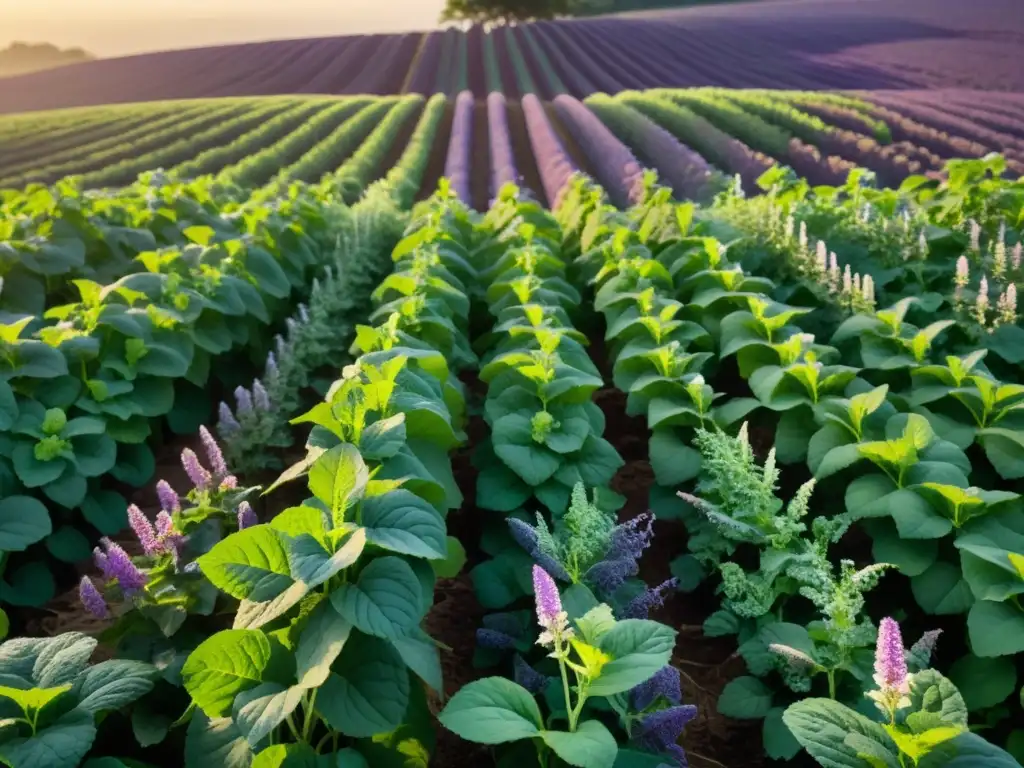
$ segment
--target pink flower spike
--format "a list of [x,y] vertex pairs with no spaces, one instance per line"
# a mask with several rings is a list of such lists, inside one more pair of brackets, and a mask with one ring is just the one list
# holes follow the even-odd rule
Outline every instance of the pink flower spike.
[[558,616],[563,611],[557,586],[549,574],[538,565],[534,565],[532,573],[538,623],[543,627],[548,627],[553,624]]
[[109,611],[105,601],[102,595],[89,577],[83,576],[79,585],[79,593],[80,599],[84,607],[95,617],[101,619],[109,618]]
[[136,505],[132,504],[127,508],[128,519],[131,527],[143,548],[145,555],[153,555],[158,553],[161,549],[156,533],[153,526],[143,512]]
[[908,679],[908,670],[899,624],[891,618],[887,617],[880,622],[877,641],[875,661],[875,682],[883,692],[887,691],[904,693],[909,690]]

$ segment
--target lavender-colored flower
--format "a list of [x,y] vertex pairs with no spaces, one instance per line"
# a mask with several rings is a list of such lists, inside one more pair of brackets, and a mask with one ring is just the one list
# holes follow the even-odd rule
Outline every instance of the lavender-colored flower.
[[627,557],[611,560],[604,560],[592,566],[584,575],[584,580],[591,585],[599,592],[604,595],[609,595],[617,590],[628,579],[636,575],[640,571],[636,560]]
[[239,531],[259,524],[256,514],[248,502],[242,500],[237,509],[237,519]]
[[918,670],[925,669],[930,665],[931,658],[942,630],[939,629],[935,630],[926,631],[916,643],[915,643],[908,652],[908,661],[914,665]]
[[205,426],[200,426],[199,431],[200,438],[215,478],[219,479],[228,475],[228,469],[222,451],[215,438]]
[[967,257],[961,254],[956,263],[954,282],[958,287],[965,287],[969,281],[969,263]]
[[214,481],[209,471],[203,467],[194,451],[187,448],[181,452],[181,460],[183,468],[196,489],[201,491],[208,490]]
[[227,475],[221,482],[218,489],[222,492],[238,489],[238,480],[236,476],[232,475]]
[[562,607],[557,586],[549,574],[538,565],[534,565],[532,571],[533,584],[538,622],[542,627],[547,628],[554,623],[562,611]]
[[654,515],[650,513],[644,513],[632,519],[615,527],[611,533],[609,548],[606,554],[606,559],[613,559],[630,558],[634,560],[639,560],[644,550],[649,547],[653,538],[653,531]]
[[639,712],[646,709],[663,697],[672,704],[679,704],[682,698],[680,674],[678,670],[671,666],[665,666],[646,681],[633,688],[631,692],[634,709]]
[[161,479],[157,482],[156,487],[157,494],[161,508],[165,511],[172,514],[180,511],[181,507],[178,495],[167,481]]
[[623,612],[624,618],[634,618],[643,619],[647,618],[650,610],[663,605],[667,592],[676,589],[679,583],[677,578],[671,578],[653,588],[649,588],[633,599],[625,608]]
[[276,357],[273,351],[268,352],[265,369],[265,376],[269,381],[273,381],[278,377],[279,373]]
[[1011,259],[1012,270],[1019,271],[1022,265],[1022,258],[1024,258],[1024,249],[1021,242],[1018,242],[1013,249]]
[[883,692],[896,692],[905,693],[909,690],[908,679],[908,671],[900,629],[898,623],[891,618],[887,617],[880,622],[877,640],[874,670],[875,668],[874,681]]
[[516,646],[517,642],[515,638],[498,630],[486,628],[478,628],[476,631],[477,644],[482,648],[493,650],[513,650]]
[[109,611],[105,601],[102,595],[89,577],[83,576],[79,585],[79,593],[80,599],[85,608],[95,617],[101,619],[105,619],[109,617]]
[[540,549],[537,533],[535,529],[527,523],[517,518],[509,518],[507,522],[511,533],[516,542],[528,553],[535,562],[556,579],[565,582],[571,582],[571,577],[565,568],[553,557]]
[[218,410],[218,430],[222,436],[226,437],[235,434],[241,429],[240,425],[228,404],[222,401],[219,405]]
[[256,409],[265,412],[271,410],[271,404],[268,393],[259,379],[255,379],[252,386],[253,400],[253,404]]
[[310,316],[306,305],[300,303],[298,306],[298,310],[301,323],[306,324],[310,322]]
[[531,666],[518,654],[516,654],[513,662],[514,676],[515,682],[520,685],[531,693],[535,695],[540,693],[546,685],[548,678],[544,675],[538,672]]
[[287,346],[284,337],[279,334],[276,335],[274,340],[277,357],[281,359],[285,358],[287,353]]
[[683,768],[688,765],[684,751],[677,743],[686,725],[697,716],[697,708],[692,705],[679,705],[648,714],[639,722],[639,731],[634,738],[643,749],[657,753],[666,752],[672,755],[677,765]]
[[144,553],[151,556],[160,553],[162,549],[153,526],[145,515],[136,505],[132,504],[127,508],[127,514],[130,526],[138,539],[143,548]]
[[123,548],[108,539],[104,538],[101,542],[105,549],[108,576],[117,581],[126,596],[130,596],[138,592],[145,586],[147,579],[146,575],[137,568]]
[[93,559],[94,563],[106,579],[112,578],[108,559],[106,553],[99,547],[94,547],[93,552]]
[[252,412],[253,408],[253,402],[252,397],[248,390],[241,386],[235,388],[234,394],[236,401],[236,413],[240,416],[244,416]]

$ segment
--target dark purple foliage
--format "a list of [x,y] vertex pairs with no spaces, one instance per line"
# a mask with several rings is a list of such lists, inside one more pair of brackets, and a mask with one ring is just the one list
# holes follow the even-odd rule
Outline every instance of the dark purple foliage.
[[697,709],[694,705],[680,705],[648,714],[639,722],[639,731],[634,736],[634,740],[645,750],[656,753],[666,752],[671,754],[680,768],[685,768],[688,764],[685,753],[677,743],[686,725],[696,717]]
[[680,704],[682,698],[680,672],[672,666],[665,666],[648,680],[633,688],[631,692],[633,708],[637,711],[641,712],[657,702],[661,696],[674,706]]

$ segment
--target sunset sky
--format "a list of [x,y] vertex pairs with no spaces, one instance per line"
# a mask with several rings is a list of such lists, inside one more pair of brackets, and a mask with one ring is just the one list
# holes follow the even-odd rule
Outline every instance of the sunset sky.
[[13,41],[50,42],[63,47],[82,47],[99,56],[113,56],[153,50],[280,38],[420,30],[435,27],[445,0],[143,0],[0,0],[0,48]]

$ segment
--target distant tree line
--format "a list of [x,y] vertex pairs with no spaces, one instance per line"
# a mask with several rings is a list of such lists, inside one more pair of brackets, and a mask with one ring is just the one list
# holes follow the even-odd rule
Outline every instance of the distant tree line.
[[506,23],[603,14],[711,4],[729,0],[448,0],[440,21],[468,21],[476,23]]
[[7,47],[0,50],[0,75],[20,74],[70,63],[91,60],[94,56],[80,48],[61,49],[51,43],[37,43],[13,42]]

